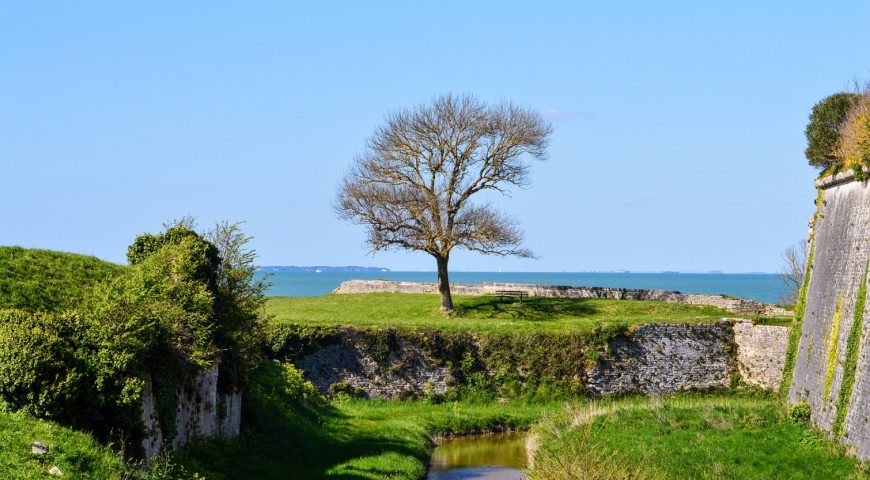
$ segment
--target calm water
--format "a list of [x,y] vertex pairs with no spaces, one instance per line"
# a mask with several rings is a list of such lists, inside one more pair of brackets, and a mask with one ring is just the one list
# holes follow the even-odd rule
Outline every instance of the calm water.
[[[724,294],[737,297],[752,299],[768,303],[777,303],[784,294],[784,284],[776,274],[673,274],[651,273],[559,273],[537,272],[452,272],[450,278],[452,283],[475,284],[491,282],[523,283],[553,285],[592,286],[628,288],[674,290],[686,293]],[[343,281],[353,279],[376,279],[427,282],[436,282],[436,272],[278,272],[271,275],[272,286],[267,295],[276,296],[315,296],[327,294],[339,286]]]
[[501,434],[465,436],[448,439],[440,443],[433,452],[430,464],[429,480],[520,480],[527,478],[521,469],[525,468],[527,459],[524,433],[505,433]]

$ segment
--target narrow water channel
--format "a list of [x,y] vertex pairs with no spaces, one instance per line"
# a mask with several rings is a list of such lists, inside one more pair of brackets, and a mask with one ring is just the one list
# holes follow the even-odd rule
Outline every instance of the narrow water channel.
[[525,433],[509,433],[463,436],[446,439],[438,444],[433,453],[430,463],[429,480],[524,480],[528,478],[523,471],[527,461],[525,439]]

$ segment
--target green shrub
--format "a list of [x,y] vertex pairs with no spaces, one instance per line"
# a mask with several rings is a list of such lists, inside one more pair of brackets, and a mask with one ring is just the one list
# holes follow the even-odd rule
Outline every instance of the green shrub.
[[852,105],[839,128],[839,137],[836,148],[835,155],[843,167],[852,169],[856,174],[856,178],[860,181],[866,181],[868,175],[863,172],[863,167],[870,167],[870,87],[860,95],[855,95]]
[[837,156],[835,152],[837,148],[840,134],[840,129],[858,95],[851,93],[836,93],[818,102],[813,108],[805,132],[807,140],[807,147],[805,153],[810,165],[822,168],[826,168],[838,162]]
[[93,360],[92,353],[84,346],[87,327],[77,316],[69,314],[35,313],[18,310],[0,310],[0,393],[0,397],[7,408],[24,411],[36,416],[59,420],[66,424],[83,427],[92,426],[98,404],[94,387],[94,374],[90,366]]
[[802,401],[789,406],[788,415],[790,419],[794,422],[805,422],[810,420],[811,414],[811,408],[808,402]]

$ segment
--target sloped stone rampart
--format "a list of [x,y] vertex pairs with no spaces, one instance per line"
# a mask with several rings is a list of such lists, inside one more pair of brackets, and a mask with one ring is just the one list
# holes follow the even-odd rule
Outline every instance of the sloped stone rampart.
[[[685,294],[675,291],[618,288],[497,283],[486,283],[478,285],[451,284],[451,293],[458,295],[491,295],[500,290],[509,290],[522,291],[531,296],[547,297],[661,301],[667,302],[714,306],[735,314],[752,315],[787,316],[792,313],[782,308],[752,300],[729,297],[722,295],[694,294]],[[438,290],[436,283],[390,281],[384,280],[350,280],[342,283],[333,293],[342,294],[388,292],[437,294]]]
[[[870,258],[870,186],[865,182],[854,182],[854,174],[850,171],[820,180],[815,185],[822,190],[822,202],[811,232],[814,252],[810,280],[807,288],[806,305],[789,394],[789,402],[807,401],[811,407],[811,421],[821,429],[831,433],[838,429],[840,441],[846,444],[862,459],[870,458],[870,361],[868,346],[866,301],[864,311],[855,312],[862,281]],[[860,329],[854,330],[857,337],[857,365],[854,375],[854,386],[848,391],[841,391],[849,337],[856,318],[862,321]],[[842,394],[845,398],[841,413],[839,399]]]

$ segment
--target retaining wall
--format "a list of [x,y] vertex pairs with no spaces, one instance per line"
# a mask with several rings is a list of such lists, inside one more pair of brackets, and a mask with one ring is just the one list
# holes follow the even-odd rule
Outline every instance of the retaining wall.
[[[806,401],[811,405],[811,421],[820,428],[836,436],[862,459],[870,458],[870,384],[866,314],[866,287],[862,288],[870,254],[870,187],[865,183],[855,181],[851,171],[818,181],[816,186],[821,189],[821,203],[811,231],[812,261],[809,267],[810,277],[806,292],[806,304],[789,395],[790,402]],[[849,364],[856,367],[844,376]]]
[[[583,357],[586,352],[576,350],[570,363],[575,369],[553,371],[547,374],[567,382],[580,382],[584,391],[592,395],[607,395],[625,393],[667,394],[687,390],[704,390],[728,387],[738,377],[746,383],[777,390],[782,373],[782,360],[787,340],[787,329],[783,327],[754,326],[751,322],[724,318],[721,322],[706,324],[650,324],[640,326],[611,340],[605,353],[592,362]],[[388,354],[378,360],[372,353],[372,342],[367,332],[345,327],[329,344],[304,354],[293,360],[307,378],[324,393],[328,393],[332,385],[343,382],[365,397],[396,398],[415,397],[430,393],[442,393],[462,380],[453,376],[441,349],[427,352],[420,347],[421,335],[431,342],[433,333],[416,335],[391,332]],[[529,376],[531,366],[517,364],[517,351],[526,346],[498,343],[499,352],[492,353],[490,343],[474,334],[461,341],[489,377],[503,372],[494,372],[486,360],[497,358],[503,370],[507,361],[510,370]],[[552,338],[549,345],[571,346],[575,341]]]

